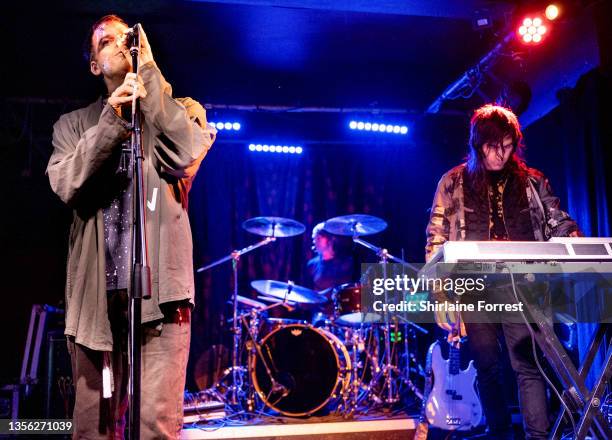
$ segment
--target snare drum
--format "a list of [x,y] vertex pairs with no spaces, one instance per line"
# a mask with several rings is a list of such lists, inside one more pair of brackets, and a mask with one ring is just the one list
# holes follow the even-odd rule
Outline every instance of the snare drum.
[[[351,362],[347,349],[338,338],[326,330],[302,324],[291,324],[278,327],[264,337],[261,342],[262,357],[255,356],[251,367],[253,384],[259,396],[268,407],[284,415],[291,416],[308,416],[329,405],[336,403],[350,386]],[[272,384],[270,373],[277,383],[276,387]]]
[[369,324],[381,321],[381,315],[374,313],[363,313],[367,311],[362,310],[361,297],[361,291],[362,287],[360,283],[347,283],[334,288],[332,295],[334,303],[335,319],[337,323],[344,325],[359,325],[363,323]]

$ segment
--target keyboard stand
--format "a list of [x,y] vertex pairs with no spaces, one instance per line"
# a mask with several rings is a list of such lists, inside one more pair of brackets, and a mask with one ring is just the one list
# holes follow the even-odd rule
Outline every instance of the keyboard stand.
[[[527,311],[531,316],[536,327],[535,335],[537,343],[565,389],[562,395],[564,401],[572,411],[581,415],[576,427],[576,440],[584,440],[590,431],[598,439],[612,439],[612,429],[601,412],[602,400],[606,386],[612,376],[612,340],[607,333],[609,328],[608,324],[599,323],[594,334],[583,362],[578,371],[554,332],[551,321],[540,310],[524,298],[518,285],[517,292]],[[605,364],[592,390],[588,390],[585,384],[585,380],[591,368],[597,352],[602,342],[607,344]],[[565,420],[566,410],[562,407],[549,437],[551,439],[561,439],[564,426],[571,425],[570,420]]]

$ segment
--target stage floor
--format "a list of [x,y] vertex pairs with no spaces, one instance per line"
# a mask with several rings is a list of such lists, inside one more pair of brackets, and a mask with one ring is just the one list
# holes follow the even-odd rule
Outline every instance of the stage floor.
[[276,418],[261,418],[248,422],[230,423],[224,424],[219,421],[189,425],[184,428],[181,434],[181,439],[187,440],[206,439],[258,439],[277,440],[294,439],[339,440],[349,439],[362,440],[406,440],[414,431],[417,421],[417,417],[378,415],[358,416],[351,420],[344,420],[339,417],[331,416],[306,419]]

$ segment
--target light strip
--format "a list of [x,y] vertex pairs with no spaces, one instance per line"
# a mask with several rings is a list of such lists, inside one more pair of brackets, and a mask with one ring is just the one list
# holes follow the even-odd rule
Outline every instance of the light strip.
[[239,131],[241,128],[241,124],[238,122],[227,122],[217,121],[215,122],[210,122],[208,123],[217,129],[217,130],[222,131],[220,130],[233,131]]
[[273,145],[267,144],[249,144],[249,150],[255,152],[273,153],[290,154],[298,154],[298,155],[303,153],[303,148],[300,146]]
[[408,132],[408,127],[404,125],[389,124],[374,122],[359,121],[353,120],[349,124],[349,128],[352,130],[362,131],[383,133],[392,134],[397,134],[406,135]]

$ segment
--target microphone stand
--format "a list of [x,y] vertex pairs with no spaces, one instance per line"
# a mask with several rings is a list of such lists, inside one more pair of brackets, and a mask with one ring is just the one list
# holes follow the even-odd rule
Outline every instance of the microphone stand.
[[[140,102],[134,93],[132,102],[131,149],[132,153],[133,173],[132,187],[133,213],[131,287],[130,291],[128,319],[129,323],[129,351],[128,355],[129,369],[128,402],[129,425],[128,438],[132,440],[140,440],[141,375],[141,328],[142,300],[151,298],[151,279],[147,248],[146,230],[144,174],[143,170],[144,152],[142,145],[142,124],[140,106]],[[140,45],[139,24],[136,24],[129,35],[133,72],[138,75]]]

